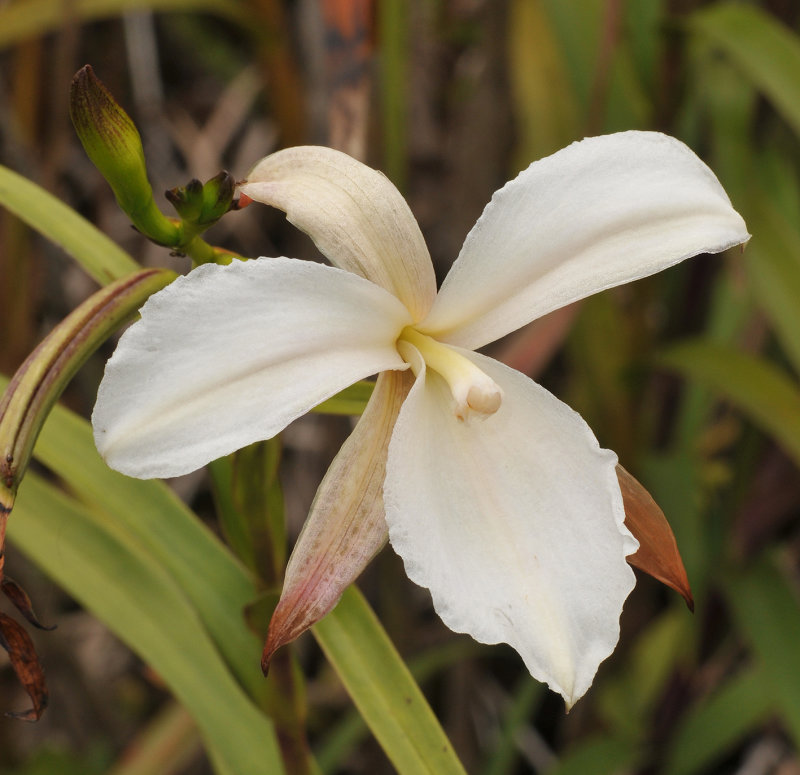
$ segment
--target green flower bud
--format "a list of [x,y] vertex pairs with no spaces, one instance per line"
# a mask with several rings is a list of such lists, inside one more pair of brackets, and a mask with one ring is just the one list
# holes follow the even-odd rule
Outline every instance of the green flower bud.
[[190,224],[195,225],[202,214],[203,206],[203,184],[197,179],[193,179],[184,187],[177,187],[166,191],[165,195],[168,200],[173,206],[182,220]]
[[181,237],[179,226],[164,216],[155,204],[151,186],[148,179],[141,138],[133,122],[94,73],[88,64],[74,75],[70,92],[70,113],[73,124],[87,154],[110,185],[120,206],[131,219],[136,228],[158,244],[174,246]]
[[179,187],[168,190],[166,196],[184,222],[184,228],[199,233],[212,225],[231,209],[236,182],[228,172],[223,171],[202,185],[196,178],[192,180],[184,187]]
[[203,188],[203,203],[202,222],[211,225],[231,209],[235,187],[235,180],[227,171],[223,171],[208,181]]

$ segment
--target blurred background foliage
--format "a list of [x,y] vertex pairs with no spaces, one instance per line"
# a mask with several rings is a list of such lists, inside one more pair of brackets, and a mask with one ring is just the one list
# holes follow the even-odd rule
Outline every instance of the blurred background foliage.
[[[496,345],[493,354],[543,382],[584,416],[598,436],[651,491],[673,526],[696,597],[693,617],[678,596],[642,576],[623,613],[621,642],[589,692],[567,717],[560,700],[529,678],[516,655],[502,647],[483,648],[445,630],[432,613],[427,595],[410,584],[389,549],[373,564],[360,583],[396,647],[407,660],[467,771],[487,775],[522,773],[800,774],[800,145],[800,6],[793,0],[750,2],[687,0],[352,0],[6,0],[0,3],[0,162],[69,203],[143,264],[188,271],[188,259],[171,255],[134,232],[71,131],[67,100],[72,73],[89,62],[139,126],[156,192],[228,169],[241,179],[256,160],[284,144],[336,142],[342,133],[402,188],[421,224],[441,277],[493,191],[525,165],[583,136],[634,128],[662,130],[685,141],[714,168],[754,237],[744,252],[697,260],[550,315]],[[162,558],[147,541],[189,513],[164,490],[145,491],[90,465],[85,431],[54,415],[37,453],[45,468],[24,484],[11,523],[7,571],[29,589],[43,619],[60,629],[34,636],[50,683],[51,707],[35,726],[0,719],[0,774],[48,773],[209,773],[196,724],[169,694],[159,672],[184,661],[194,670],[215,669],[175,584],[186,549],[164,539]],[[8,212],[0,209],[0,371],[9,376],[46,332],[96,288],[84,270]],[[306,686],[294,689],[320,771],[363,773],[394,771],[308,635],[294,649]],[[312,415],[286,430],[279,473],[283,495],[273,489],[275,456],[245,460],[243,469],[266,483],[262,497],[286,514],[290,540],[296,535],[324,470],[350,427],[347,419]],[[246,255],[315,256],[313,246],[277,213],[253,207],[225,217],[210,234],[211,241]],[[121,512],[138,535],[126,557],[131,589],[116,598],[81,562],[81,554],[112,557],[123,532],[98,532],[105,514]],[[202,473],[175,481],[175,490],[217,531],[209,479]],[[102,370],[99,356],[85,367],[64,396],[65,405],[87,417]],[[175,626],[172,648],[141,661],[142,610]],[[7,710],[26,704],[12,672],[0,661],[0,705]],[[339,32],[362,29],[357,73],[349,72]],[[197,549],[186,565],[212,577],[208,556],[238,584],[223,557]],[[247,712],[231,704],[214,717],[233,736]],[[220,511],[235,484],[224,465],[213,471]],[[258,663],[258,641],[242,629],[241,652],[229,660]],[[246,585],[231,592],[229,618],[248,600]],[[73,554],[71,572],[61,578],[51,558]],[[319,639],[334,664],[336,636],[330,630]],[[131,625],[104,626],[130,609]],[[236,675],[244,686],[252,678],[246,665]],[[217,772],[227,754],[210,751]]]

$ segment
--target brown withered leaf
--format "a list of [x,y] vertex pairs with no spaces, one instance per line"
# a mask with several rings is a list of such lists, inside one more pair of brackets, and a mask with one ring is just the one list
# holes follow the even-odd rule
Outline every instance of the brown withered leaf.
[[39,629],[47,631],[51,631],[56,629],[56,625],[46,626],[40,622],[33,609],[30,598],[21,586],[11,579],[7,577],[0,582],[0,589],[29,623]]
[[671,528],[663,513],[647,490],[630,474],[621,466],[617,464],[617,473],[625,509],[625,524],[640,544],[638,551],[627,558],[630,565],[643,571],[678,592],[684,599],[689,609],[694,611],[694,603],[687,575]]
[[43,669],[30,637],[20,624],[7,615],[0,613],[0,645],[8,652],[11,664],[18,678],[26,690],[33,704],[31,709],[21,712],[6,712],[7,716],[28,721],[38,721],[48,704],[48,695]]

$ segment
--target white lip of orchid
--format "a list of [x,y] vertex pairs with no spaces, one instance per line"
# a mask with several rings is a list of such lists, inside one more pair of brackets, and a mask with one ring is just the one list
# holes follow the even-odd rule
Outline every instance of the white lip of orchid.
[[458,419],[463,421],[475,415],[484,418],[495,413],[501,406],[503,394],[501,388],[487,375],[474,364],[454,349],[408,326],[401,333],[397,341],[398,352],[409,363],[414,374],[418,376],[417,360],[410,348],[415,348],[428,367],[440,375],[447,383],[455,402],[455,414]]

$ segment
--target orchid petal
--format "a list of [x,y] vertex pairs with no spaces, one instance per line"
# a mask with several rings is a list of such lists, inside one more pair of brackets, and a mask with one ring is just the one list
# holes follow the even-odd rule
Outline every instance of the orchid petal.
[[343,593],[386,542],[388,536],[384,514],[382,492],[389,441],[398,413],[412,383],[408,372],[389,371],[380,374],[373,394],[358,424],[337,455],[322,482],[288,564],[281,598],[271,620],[262,662],[265,671],[275,650],[296,638],[330,611]]
[[534,677],[546,682],[572,705],[589,687],[600,662],[611,653],[619,637],[619,617],[624,601],[634,585],[634,575],[624,558],[638,547],[624,525],[623,503],[615,471],[616,455],[601,448],[580,416],[522,374],[484,356],[460,350],[501,387],[505,395],[499,411],[484,420],[459,421],[452,412],[450,390],[436,372],[411,364],[419,376],[400,413],[389,449],[384,497],[390,542],[403,559],[408,577],[430,590],[436,610],[447,626],[485,643],[506,642],[518,651]]
[[286,212],[288,220],[311,237],[319,249],[334,265],[365,277],[397,296],[410,310],[415,322],[423,318],[430,308],[436,295],[436,282],[431,260],[417,222],[403,197],[385,175],[340,152],[328,148],[307,146],[285,149],[267,157],[256,165],[240,189],[251,199],[276,207]]
[[533,164],[496,193],[464,242],[461,252],[445,280],[434,305],[420,330],[443,341],[474,350],[553,310],[607,288],[644,277],[698,254],[719,252],[749,239],[745,225],[711,170],[681,142],[658,133],[633,131],[587,139]]
[[319,264],[284,257],[234,263],[228,266],[203,265],[150,298],[141,311],[142,318],[124,334],[113,357],[109,360],[92,418],[97,446],[111,467],[139,478],[176,476],[193,470],[215,458],[276,434],[294,419],[357,380],[386,369],[406,368],[393,343],[409,319],[407,309],[391,294],[356,275]]

